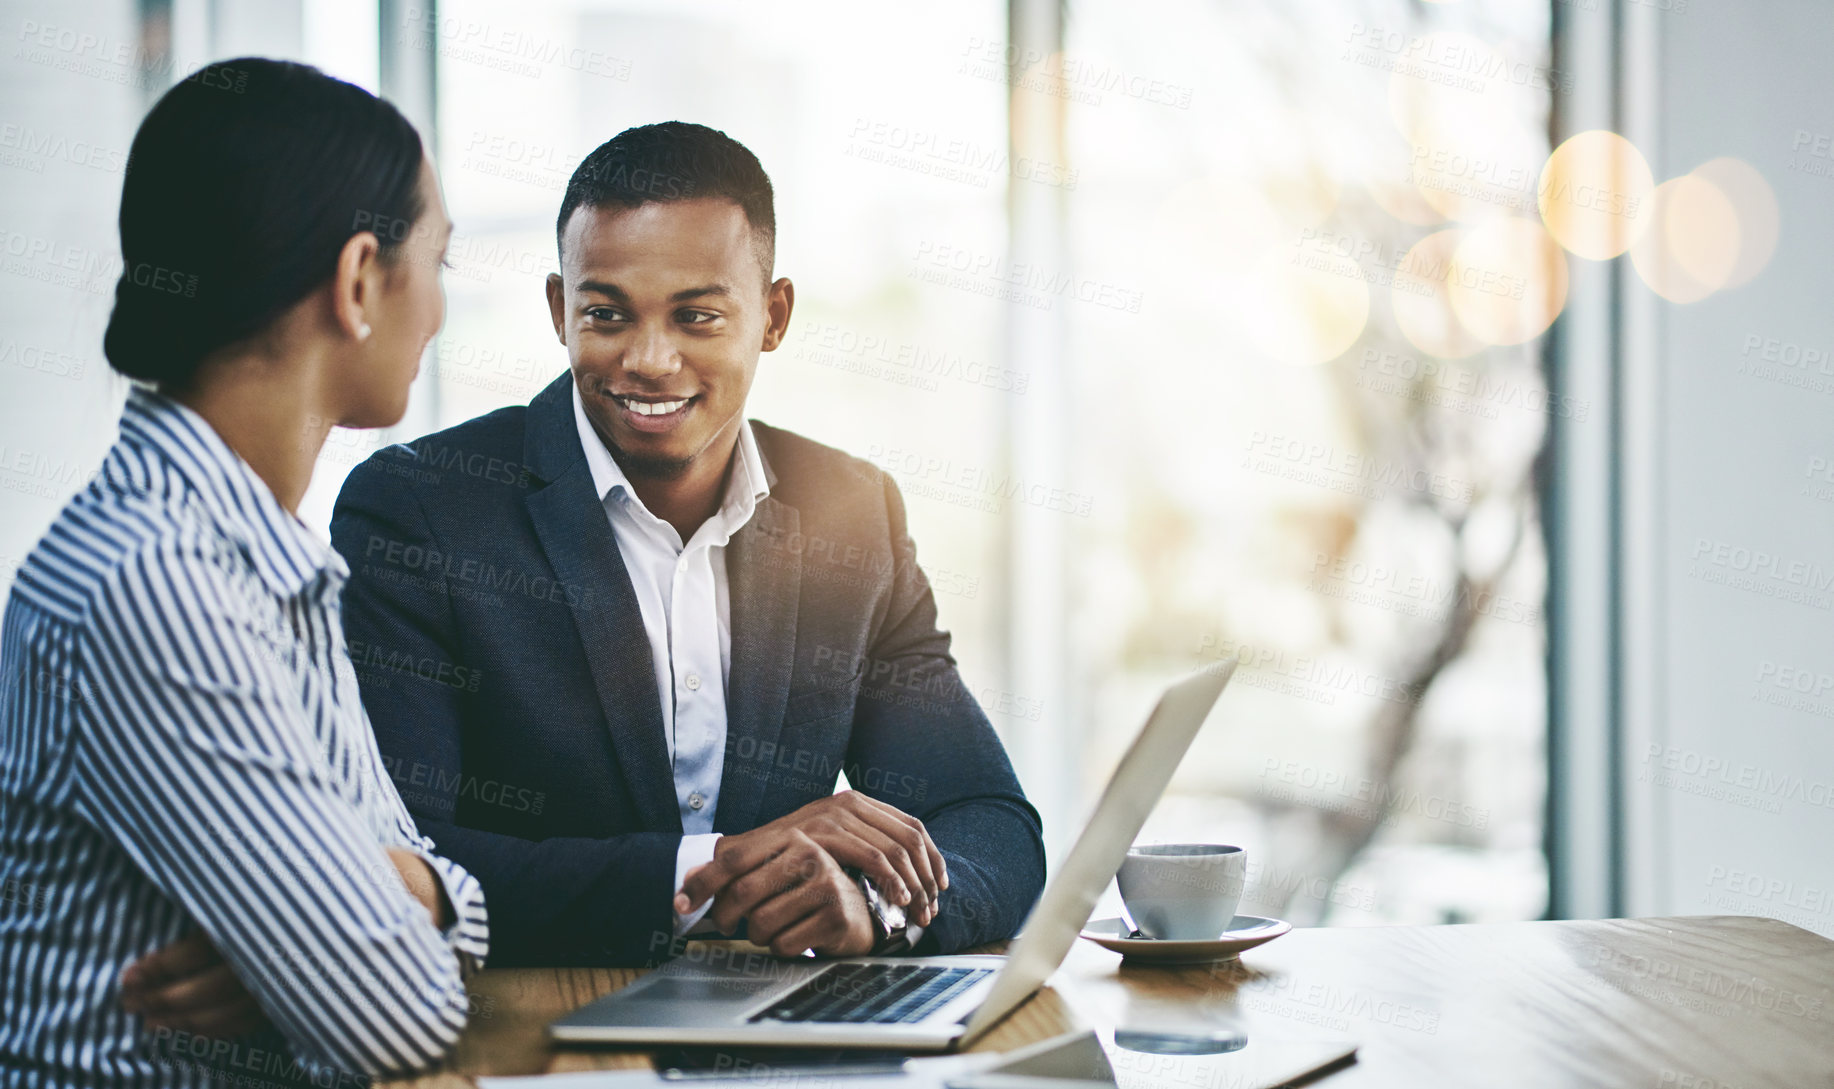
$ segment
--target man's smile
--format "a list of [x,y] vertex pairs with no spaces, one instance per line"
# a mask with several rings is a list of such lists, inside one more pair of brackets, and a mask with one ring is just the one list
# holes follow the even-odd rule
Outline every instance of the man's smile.
[[609,393],[608,397],[618,406],[620,419],[634,430],[649,433],[661,433],[671,430],[687,417],[699,399],[698,394],[684,397],[648,394],[623,394]]

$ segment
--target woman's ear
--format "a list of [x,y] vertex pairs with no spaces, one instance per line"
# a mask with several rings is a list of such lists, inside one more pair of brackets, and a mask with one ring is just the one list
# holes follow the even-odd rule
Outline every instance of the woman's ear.
[[376,235],[370,232],[358,232],[349,238],[340,251],[333,280],[333,307],[335,320],[346,335],[359,342],[366,340],[372,333],[371,318],[381,290],[380,247]]

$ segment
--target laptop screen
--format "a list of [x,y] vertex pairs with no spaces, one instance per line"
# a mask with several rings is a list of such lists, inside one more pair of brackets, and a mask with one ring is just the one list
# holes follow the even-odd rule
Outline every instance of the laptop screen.
[[1037,989],[1060,965],[1159,798],[1237,665],[1235,658],[1205,668],[1169,687],[1120,761],[1076,843],[1046,887],[1012,947],[988,998],[975,1012],[964,1032],[964,1040],[977,1036]]

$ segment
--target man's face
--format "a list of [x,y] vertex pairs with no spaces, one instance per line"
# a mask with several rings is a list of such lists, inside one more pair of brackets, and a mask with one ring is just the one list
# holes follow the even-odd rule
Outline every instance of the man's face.
[[707,459],[723,470],[735,443],[760,352],[772,350],[782,341],[794,298],[787,278],[766,286],[753,233],[739,204],[722,198],[644,204],[636,209],[581,207],[572,214],[562,236],[562,275],[549,277],[547,293],[556,333],[565,344],[587,416],[628,474],[675,478]]

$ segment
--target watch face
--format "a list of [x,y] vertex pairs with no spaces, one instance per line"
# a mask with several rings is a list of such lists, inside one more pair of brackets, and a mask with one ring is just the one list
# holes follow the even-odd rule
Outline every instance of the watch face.
[[880,920],[888,933],[894,933],[906,927],[908,922],[907,914],[904,908],[886,900],[870,879],[862,878],[861,883],[870,909]]

